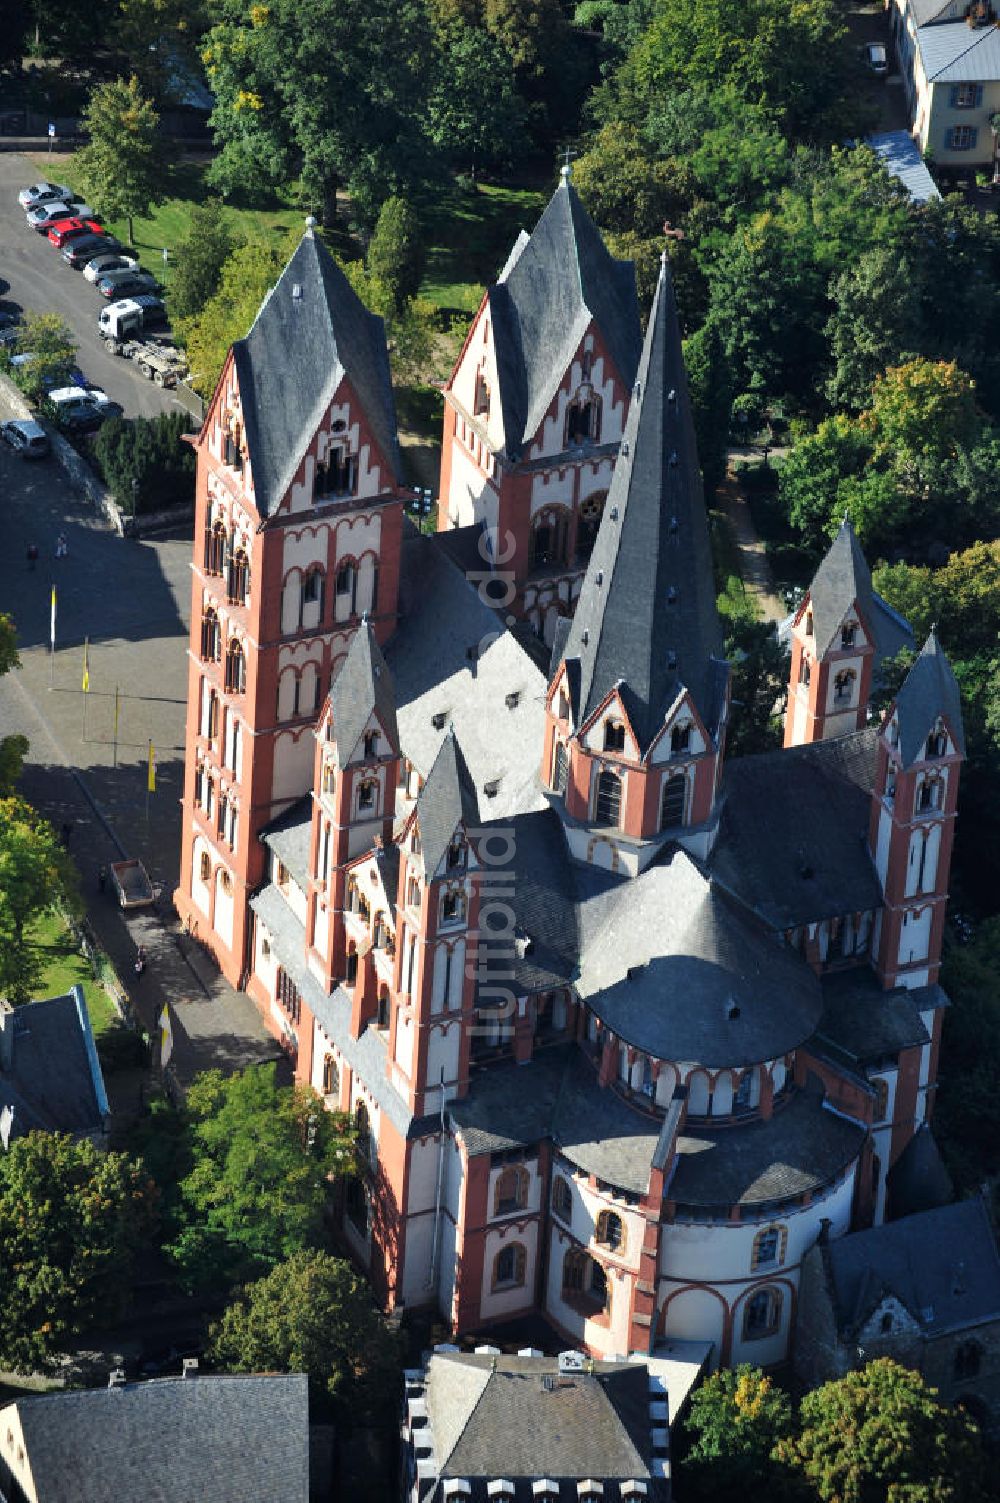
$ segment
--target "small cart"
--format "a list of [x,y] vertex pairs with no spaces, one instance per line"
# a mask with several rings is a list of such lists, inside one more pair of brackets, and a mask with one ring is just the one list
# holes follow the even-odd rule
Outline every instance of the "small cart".
[[111,864],[110,871],[120,906],[127,910],[152,905],[156,899],[153,886],[141,860],[135,858],[126,860]]

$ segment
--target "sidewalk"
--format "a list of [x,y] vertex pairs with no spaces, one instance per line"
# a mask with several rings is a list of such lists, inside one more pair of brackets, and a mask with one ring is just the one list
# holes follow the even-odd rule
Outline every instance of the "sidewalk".
[[[779,623],[790,614],[785,603],[775,592],[774,582],[765,547],[754,526],[748,502],[743,490],[730,468],[716,493],[716,503],[727,518],[738,551],[740,574],[747,589],[757,600],[764,620]],[[731,451],[729,459],[731,465],[735,454],[742,451]]]

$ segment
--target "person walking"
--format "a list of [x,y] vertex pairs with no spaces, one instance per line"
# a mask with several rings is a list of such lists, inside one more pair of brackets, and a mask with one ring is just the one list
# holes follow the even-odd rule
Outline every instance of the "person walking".
[[60,533],[56,541],[55,556],[58,559],[65,558],[68,554],[68,542],[64,533]]
[[39,556],[39,550],[37,546],[34,542],[29,542],[26,551],[27,566],[29,571],[34,571],[36,567]]

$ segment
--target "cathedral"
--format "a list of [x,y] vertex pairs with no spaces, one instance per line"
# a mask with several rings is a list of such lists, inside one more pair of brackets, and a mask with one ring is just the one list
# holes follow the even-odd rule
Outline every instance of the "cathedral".
[[665,257],[643,338],[632,266],[611,258],[565,174],[532,235],[522,234],[480,307],[446,390],[438,534],[422,535],[408,519],[385,334],[310,229],[225,366],[199,437],[182,863],[176,906],[232,983],[248,991],[304,1082],[357,1122],[360,1171],[336,1191],[340,1235],[388,1308],[433,1308],[458,1333],[533,1314],[593,1356],[651,1352],[672,1337],[712,1342],[714,1362],[775,1364],[791,1354],[802,1260],[814,1245],[911,1209],[935,1151],[930,1129],[944,996],[938,978],[963,742],[959,689],[933,633],[884,716],[868,712],[879,663],[913,641],[909,626],[877,595],[856,538],[846,521],[790,623],[790,683],[783,750],[726,760],[730,691],[674,293]]

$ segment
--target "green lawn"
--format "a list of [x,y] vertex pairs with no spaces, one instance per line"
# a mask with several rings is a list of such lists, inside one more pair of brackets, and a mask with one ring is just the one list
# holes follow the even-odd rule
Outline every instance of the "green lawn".
[[427,267],[420,294],[445,313],[473,314],[479,306],[486,285],[494,280],[522,228],[531,231],[545,203],[545,195],[533,190],[481,184],[475,191],[455,185],[450,192],[441,196],[428,226]]
[[73,937],[57,913],[44,914],[32,927],[31,936],[35,950],[41,953],[43,970],[38,996],[42,998],[63,995],[76,983],[83,987],[94,1035],[99,1035],[118,1022],[117,1014],[108,996],[93,978],[89,963],[77,948]]

